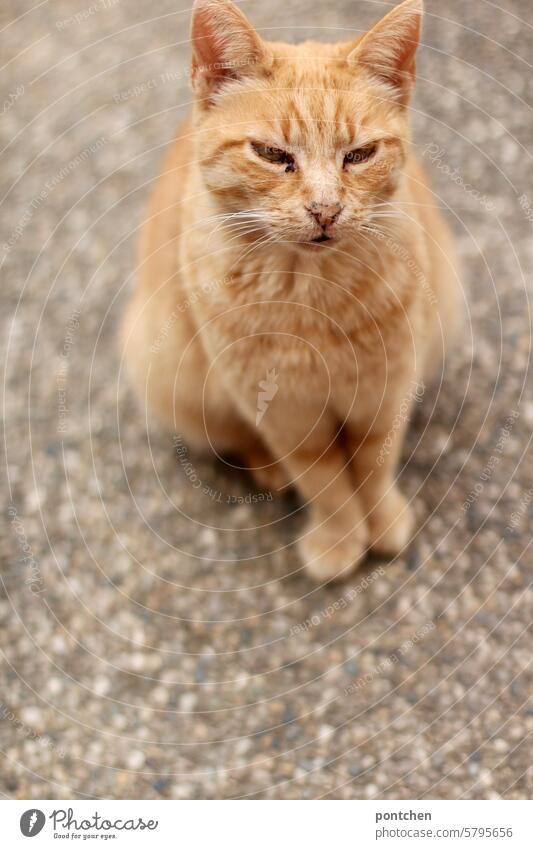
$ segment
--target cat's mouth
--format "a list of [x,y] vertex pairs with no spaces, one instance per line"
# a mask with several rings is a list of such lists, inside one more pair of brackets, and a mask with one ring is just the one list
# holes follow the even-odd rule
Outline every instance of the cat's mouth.
[[301,246],[309,248],[314,248],[317,246],[335,241],[334,237],[326,235],[327,234],[323,233],[318,236],[312,239],[307,240],[299,242]]

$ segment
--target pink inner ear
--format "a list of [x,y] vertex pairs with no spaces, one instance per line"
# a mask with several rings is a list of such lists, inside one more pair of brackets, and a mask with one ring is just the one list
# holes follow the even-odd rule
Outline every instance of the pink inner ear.
[[205,6],[201,5],[193,13],[192,31],[193,49],[197,64],[204,66],[211,70],[213,65],[221,63],[235,63],[236,67],[248,60],[259,60],[265,53],[263,42],[239,9],[230,4],[217,5],[212,3]]
[[400,71],[406,71],[412,65],[418,44],[418,31],[414,30],[413,32],[399,37],[395,39],[391,39],[391,51],[393,58],[393,65]]
[[381,46],[376,46],[375,51],[370,50],[368,58],[369,64],[373,63],[377,71],[396,85],[400,85],[404,79],[405,74],[414,74],[415,66],[415,58],[418,42],[416,35],[413,39],[404,37],[390,38],[386,39]]
[[192,30],[193,46],[194,56],[198,65],[209,68],[216,64],[224,61],[225,55],[224,43],[221,37],[221,31],[220,22],[217,22],[212,12],[210,13],[205,9],[200,9],[195,14],[193,19]]
[[193,53],[192,68],[194,89],[204,97],[215,91],[225,80],[250,73],[252,64],[267,61],[268,52],[263,42],[241,11],[227,0],[196,0],[193,13],[192,28]]

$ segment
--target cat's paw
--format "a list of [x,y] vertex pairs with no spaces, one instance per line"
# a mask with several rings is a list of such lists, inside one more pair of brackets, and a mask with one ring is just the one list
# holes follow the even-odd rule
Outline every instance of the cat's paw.
[[299,552],[307,573],[316,582],[324,583],[343,579],[356,569],[367,553],[367,527],[362,519],[358,519],[354,527],[347,531],[337,527],[333,527],[327,524],[308,527],[307,531],[298,543]]
[[414,527],[414,514],[406,499],[396,487],[388,491],[380,503],[367,518],[370,535],[370,549],[376,554],[387,557],[394,557],[404,549],[411,539]]

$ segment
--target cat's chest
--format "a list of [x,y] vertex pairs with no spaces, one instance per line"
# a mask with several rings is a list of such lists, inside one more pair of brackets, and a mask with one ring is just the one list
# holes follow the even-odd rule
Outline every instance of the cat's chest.
[[367,277],[361,286],[340,277],[296,274],[292,275],[283,269],[270,273],[226,274],[223,284],[211,286],[201,281],[199,289],[202,294],[193,300],[196,321],[211,363],[221,380],[231,384],[243,396],[256,397],[259,385],[276,374],[278,402],[285,398],[287,406],[308,404],[310,398],[320,405],[332,406],[343,417],[356,394],[360,397],[370,394],[397,359],[396,350],[412,337],[408,314],[400,299],[387,298],[383,286]]
[[307,403],[310,397],[342,407],[346,397],[351,397],[358,388],[363,392],[384,372],[391,355],[392,335],[372,321],[362,322],[351,314],[348,298],[335,309],[306,302],[300,299],[257,301],[244,299],[213,305],[203,311],[199,323],[211,362],[220,375],[244,393],[256,394],[258,385],[271,373],[278,375],[279,395],[293,403],[299,399]]
[[317,279],[311,275],[277,273],[238,276],[227,274],[222,285],[210,286],[202,282],[197,300],[197,312],[200,324],[207,334],[229,345],[240,339],[248,355],[253,355],[255,346],[279,348],[289,362],[303,355],[304,348],[308,350],[307,360],[314,362],[316,358],[325,357],[335,366],[351,360],[373,358],[377,348],[400,334],[408,329],[407,304],[378,279],[372,279],[368,272],[363,282],[348,280],[341,281]]

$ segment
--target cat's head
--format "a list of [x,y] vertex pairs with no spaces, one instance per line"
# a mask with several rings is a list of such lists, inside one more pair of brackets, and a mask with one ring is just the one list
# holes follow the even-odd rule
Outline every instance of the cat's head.
[[206,186],[221,212],[238,213],[231,219],[237,233],[240,221],[251,237],[270,236],[272,240],[295,243],[298,251],[354,239],[377,213],[378,205],[393,196],[401,181],[409,134],[407,107],[415,76],[415,55],[420,33],[422,0],[407,0],[392,10],[364,36],[350,43],[328,44],[309,42],[296,45],[264,42],[231,0],[194,0],[192,27],[192,83],[195,94],[196,153]]

